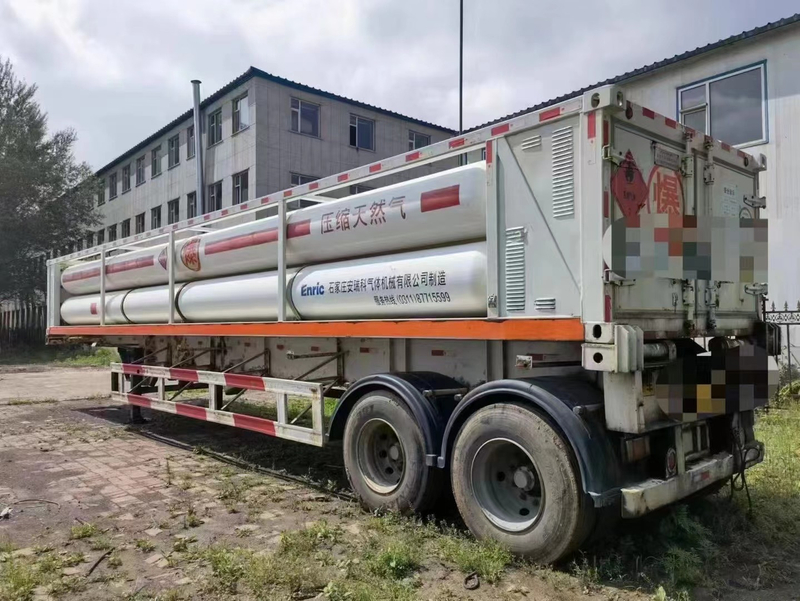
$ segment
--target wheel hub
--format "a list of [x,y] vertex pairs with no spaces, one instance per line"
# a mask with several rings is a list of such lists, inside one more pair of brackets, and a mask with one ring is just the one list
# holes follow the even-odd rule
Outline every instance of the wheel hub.
[[525,466],[516,469],[513,478],[514,485],[518,488],[526,492],[530,491],[534,488],[536,481],[535,475],[529,467]]
[[495,438],[484,443],[475,454],[470,472],[472,489],[476,500],[485,516],[496,526],[508,532],[520,532],[532,527],[542,514],[545,493],[535,465],[529,453],[516,442],[502,438]]
[[400,439],[393,427],[383,419],[375,418],[364,424],[358,436],[357,447],[358,466],[366,483],[371,489],[380,494],[390,494],[398,487],[403,477],[405,465],[405,457]]

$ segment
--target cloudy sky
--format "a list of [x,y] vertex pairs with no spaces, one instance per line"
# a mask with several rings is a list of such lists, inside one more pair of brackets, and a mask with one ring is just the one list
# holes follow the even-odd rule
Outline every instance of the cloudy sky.
[[[454,128],[458,125],[458,0],[0,0],[0,56],[11,58],[20,77],[39,86],[38,99],[49,114],[51,128],[74,127],[78,133],[77,156],[97,169],[191,107],[191,78],[202,79],[204,97],[253,66],[302,83]],[[798,10],[796,2],[783,0],[582,0],[465,0],[465,128],[478,124],[643,65],[792,14]]]

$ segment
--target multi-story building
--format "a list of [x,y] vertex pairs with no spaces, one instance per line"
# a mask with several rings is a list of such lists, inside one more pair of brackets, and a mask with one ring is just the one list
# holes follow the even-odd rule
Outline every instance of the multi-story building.
[[[201,140],[206,213],[328,175],[437,142],[453,135],[452,130],[287,80],[253,67],[200,103]],[[104,184],[104,193],[98,200],[103,227],[87,236],[86,245],[92,245],[153,229],[197,215],[201,210],[197,195],[194,118],[192,109],[176,119],[97,171]]]

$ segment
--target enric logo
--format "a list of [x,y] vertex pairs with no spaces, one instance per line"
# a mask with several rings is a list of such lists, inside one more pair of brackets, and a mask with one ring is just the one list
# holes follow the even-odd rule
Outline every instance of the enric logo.
[[312,286],[306,285],[301,285],[301,297],[312,296],[320,296],[325,294],[325,289],[323,285],[319,283]]

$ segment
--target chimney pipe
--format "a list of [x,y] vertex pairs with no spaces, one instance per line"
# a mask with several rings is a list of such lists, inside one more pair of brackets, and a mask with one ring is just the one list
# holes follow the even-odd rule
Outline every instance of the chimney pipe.
[[202,215],[206,213],[206,208],[204,188],[202,151],[202,127],[200,108],[200,80],[192,80],[193,92],[194,139],[195,147],[196,171],[196,199],[198,215]]

